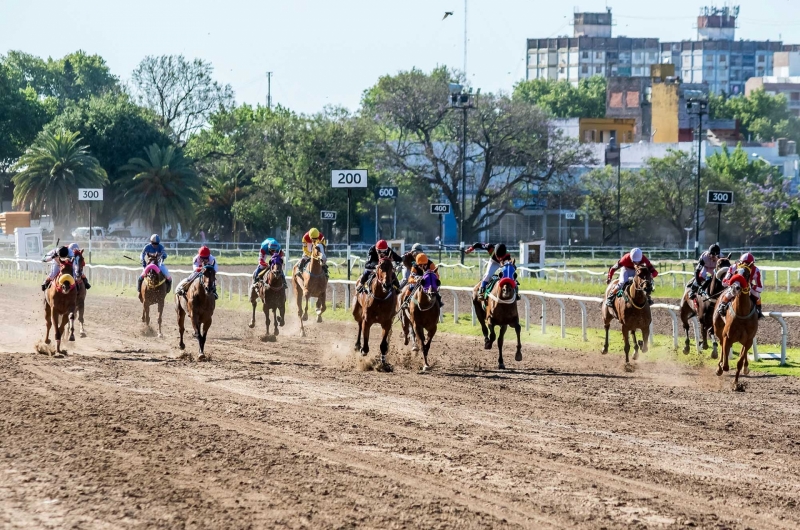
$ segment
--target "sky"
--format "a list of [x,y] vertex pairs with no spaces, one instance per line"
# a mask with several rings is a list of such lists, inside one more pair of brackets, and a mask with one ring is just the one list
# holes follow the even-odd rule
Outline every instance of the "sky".
[[[125,80],[145,55],[179,54],[212,62],[217,80],[232,85],[238,102],[266,103],[267,89],[266,71],[272,71],[272,101],[303,113],[314,113],[331,104],[357,109],[363,91],[384,75],[416,67],[427,71],[440,64],[463,69],[464,0],[258,0],[141,0],[126,2],[119,0],[0,0],[0,54],[12,49],[56,59],[78,49],[103,56],[114,74]],[[542,0],[467,0],[467,75],[471,85],[484,91],[510,91],[525,75],[526,39],[572,35],[571,23],[573,11],[602,11],[611,6],[615,21],[614,36],[657,37],[663,40],[693,39],[698,11],[706,2],[679,0],[661,2],[626,0],[582,0],[576,5]],[[796,0],[747,0],[742,2],[737,37],[800,43],[800,3]],[[442,21],[445,11],[454,13]]]

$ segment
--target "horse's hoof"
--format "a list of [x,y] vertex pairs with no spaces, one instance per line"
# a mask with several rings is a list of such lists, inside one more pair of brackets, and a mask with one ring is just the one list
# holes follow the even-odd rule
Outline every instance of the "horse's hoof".
[[316,322],[318,323],[322,323],[322,319],[321,315],[318,315],[317,318]]
[[83,338],[85,338],[87,335],[85,331],[81,331],[80,333],[80,337]]
[[384,360],[379,364],[376,371],[381,372],[390,373],[394,370],[392,365],[388,363]]
[[280,318],[279,323],[279,324],[282,328],[285,324],[285,320],[284,318]]
[[210,360],[205,354],[201,354],[198,358],[198,362],[205,362],[209,360]]
[[748,376],[750,372],[749,366],[745,366],[743,369],[743,375]]
[[700,346],[701,351],[703,351],[707,349],[707,344],[703,343],[701,343],[701,348]]
[[179,348],[180,350],[184,350],[185,348],[185,344],[182,342],[179,343]]
[[[711,354],[711,359],[718,359],[719,356],[717,350],[713,350]],[[684,353],[688,353],[688,350],[687,352]]]
[[639,356],[639,352],[637,349],[634,353],[633,358],[633,360],[638,360]]
[[308,321],[308,316],[309,315],[305,314],[302,316],[302,320],[304,321]]
[[70,335],[70,336],[68,340],[70,342],[75,342],[76,340],[74,334]]
[[422,371],[425,372],[426,372],[430,370],[430,366],[426,364],[426,365],[423,366]]
[[505,364],[503,363],[498,363],[498,369],[503,370],[507,369],[506,368]]
[[745,382],[740,382],[734,381],[732,384],[732,390],[736,392],[745,392],[747,386]]
[[360,352],[362,357],[366,357],[369,353],[369,351],[367,350],[361,349]]
[[521,350],[517,350],[515,357],[515,361],[517,362],[521,362],[522,360],[522,355]]
[[419,352],[419,348],[416,346],[414,346],[411,351],[414,353],[418,353]]
[[723,373],[723,372],[722,368],[718,366],[716,373],[717,376],[721,376]]
[[490,350],[492,347],[492,342],[488,340],[485,340],[484,347],[485,350]]
[[163,336],[161,332],[158,332],[157,334],[157,338],[161,339],[162,337],[163,339]]
[[[689,346],[685,346],[683,350],[683,354],[688,355],[690,352],[690,348]],[[716,358],[713,353],[712,355],[712,358]]]
[[605,355],[608,354],[608,349],[606,348],[604,348],[601,353],[601,354]]
[[248,327],[252,329],[253,328],[255,327],[255,323],[253,322],[252,322],[248,324]]
[[266,341],[269,342],[276,342],[276,337],[272,335],[267,335],[266,337]]
[[635,368],[633,364],[629,362],[626,362],[624,368],[626,372],[634,372],[635,370]]
[[45,344],[49,345],[52,342],[51,339],[49,339],[49,338],[45,340]]
[[275,327],[274,330],[274,335],[276,338],[279,334],[279,330],[278,327]]

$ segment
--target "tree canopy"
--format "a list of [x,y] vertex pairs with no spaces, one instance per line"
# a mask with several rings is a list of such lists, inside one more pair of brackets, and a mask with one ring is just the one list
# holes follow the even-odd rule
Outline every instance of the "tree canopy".
[[740,122],[741,132],[745,138],[749,139],[768,142],[781,137],[788,138],[800,142],[800,119],[791,114],[784,94],[770,95],[762,89],[758,89],[746,96],[731,97],[725,94],[711,95],[709,102],[709,112],[712,119],[716,118],[735,119]]
[[513,93],[513,99],[518,100],[538,106],[554,117],[563,118],[601,118],[605,116],[606,106],[606,92],[607,82],[604,76],[598,75],[580,80],[577,87],[565,80],[559,81],[548,79],[537,79],[521,81],[514,86]]

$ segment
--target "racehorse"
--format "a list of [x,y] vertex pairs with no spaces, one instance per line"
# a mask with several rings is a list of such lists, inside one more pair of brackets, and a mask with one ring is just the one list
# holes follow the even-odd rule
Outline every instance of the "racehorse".
[[270,322],[269,311],[273,311],[274,329],[274,337],[279,334],[278,326],[284,326],[285,322],[284,317],[285,313],[286,297],[282,257],[276,253],[271,259],[268,268],[261,272],[255,286],[255,289],[251,290],[252,317],[249,327],[255,328],[255,315],[258,299],[262,300],[262,306],[266,322],[266,335],[270,338]]
[[[602,309],[605,331],[605,340],[603,354],[608,354],[608,345],[609,329],[612,319],[616,318],[620,321],[624,341],[625,363],[625,371],[633,371],[629,358],[630,346],[629,334],[633,333],[634,351],[633,360],[638,360],[640,346],[644,354],[649,350],[648,342],[652,317],[648,297],[653,290],[652,277],[649,269],[645,266],[635,266],[635,274],[632,281],[623,286],[623,296],[615,298],[613,310],[603,302]],[[612,289],[616,289],[618,285],[618,280],[609,283],[606,292],[606,300]],[[642,336],[642,341],[637,341],[636,334],[637,329],[641,330]]]
[[[86,297],[88,293],[84,282],[80,274],[76,274],[75,276],[77,294],[76,301],[76,310],[77,316],[80,326],[80,337],[83,338],[87,336],[84,328],[84,314]],[[83,255],[81,250],[75,250],[74,252],[76,256],[83,260]]]
[[387,370],[391,370],[385,359],[389,346],[389,338],[394,317],[396,313],[397,301],[397,296],[393,287],[394,279],[394,271],[392,259],[382,258],[379,262],[372,277],[368,280],[365,291],[356,295],[353,305],[352,314],[358,325],[358,334],[354,349],[361,352],[362,357],[369,354],[369,339],[370,329],[373,324],[380,324],[382,331],[382,337],[380,345],[381,358],[380,358],[381,366]]
[[[303,322],[308,320],[308,308],[309,298],[313,297],[317,299],[316,304],[317,324],[322,322],[322,314],[326,309],[326,293],[328,280],[323,267],[324,254],[320,243],[312,248],[312,255],[303,272],[299,272],[297,264],[293,269],[293,276],[292,281],[298,312],[301,322],[301,335],[306,336]],[[305,308],[303,308],[303,300],[305,300]]]
[[69,341],[75,341],[74,332],[74,322],[77,300],[77,292],[72,259],[60,263],[60,272],[45,293],[44,303],[46,326],[46,334],[45,343],[50,345],[50,329],[54,328],[56,343],[56,354],[64,353],[61,349],[61,341],[65,326],[69,320]]
[[[185,329],[184,324],[184,319],[188,315],[192,325],[194,337],[198,340],[200,354],[197,361],[211,361],[211,356],[204,353],[204,348],[209,328],[210,328],[215,307],[215,298],[213,292],[216,273],[212,265],[205,265],[202,270],[202,274],[185,289],[185,295],[176,294],[176,308],[180,338],[179,348],[184,351],[185,347],[183,338]],[[192,360],[192,355],[185,352],[179,358]]]
[[[752,347],[758,328],[758,322],[757,307],[750,294],[749,273],[748,269],[740,269],[730,280],[728,289],[734,297],[726,316],[718,315],[715,309],[713,320],[714,333],[721,340],[721,358],[718,364],[717,375],[721,376],[723,372],[729,371],[729,357],[733,344],[737,342],[741,344],[740,355],[737,364],[737,368],[733,385],[733,391],[743,391],[744,387],[739,385],[738,378],[744,368],[744,376],[749,374],[748,350]],[[717,300],[718,307],[722,300]]]
[[[421,278],[417,277],[415,284],[411,284],[406,288],[410,292],[402,302],[400,315],[404,336],[404,344],[409,345],[409,327],[414,341],[413,352],[418,352],[422,347],[424,364],[423,371],[429,370],[428,355],[432,339],[436,332],[440,316],[440,307],[436,294],[438,290],[439,280],[434,271],[426,271]],[[427,331],[427,341],[425,336]]]
[[709,285],[708,292],[702,295],[698,292],[694,300],[689,298],[691,282],[687,286],[681,301],[680,316],[686,336],[683,353],[687,355],[690,351],[689,322],[692,317],[697,316],[702,338],[701,350],[707,349],[707,337],[710,332],[712,340],[712,358],[716,359],[718,355],[717,337],[713,332],[713,309],[718,297],[724,289],[721,281],[731,264],[730,260],[731,254],[727,256],[718,258],[714,274]]
[[[515,330],[517,339],[515,361],[522,362],[521,343],[521,329],[516,300],[516,286],[515,273],[516,269],[513,261],[507,261],[498,273],[502,277],[489,287],[488,301],[482,301],[483,295],[480,291],[480,283],[473,288],[473,306],[484,336],[484,348],[489,351],[496,339],[499,353],[498,360],[498,369],[505,369],[502,352],[506,330],[510,326]],[[495,326],[500,326],[499,337],[495,332]]]
[[149,326],[150,324],[150,305],[158,304],[158,337],[162,338],[162,318],[165,301],[167,293],[166,279],[158,265],[159,255],[147,253],[147,264],[144,270],[145,281],[143,281],[139,297],[143,305],[142,322]]

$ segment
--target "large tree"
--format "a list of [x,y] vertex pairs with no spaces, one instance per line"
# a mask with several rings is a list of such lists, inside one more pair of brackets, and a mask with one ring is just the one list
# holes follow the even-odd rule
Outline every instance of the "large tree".
[[745,96],[731,97],[725,94],[712,95],[709,102],[711,118],[735,119],[739,121],[741,132],[745,139],[768,142],[781,137],[785,137],[800,142],[800,119],[790,113],[785,94],[772,95],[762,89],[758,89]]
[[171,134],[173,140],[181,144],[185,143],[190,135],[205,125],[213,112],[233,106],[234,100],[233,89],[228,85],[222,85],[213,79],[213,68],[211,64],[200,59],[188,60],[182,55],[146,56],[132,74],[132,79],[136,94],[142,104],[153,111],[158,117],[161,128]]
[[[468,135],[466,152],[461,146],[462,113],[450,110],[448,84],[454,76],[443,66],[428,74],[416,69],[381,78],[376,85],[364,94],[363,115],[376,123],[383,152],[380,164],[398,173],[399,178],[410,178],[428,185],[451,203],[456,219],[464,219],[464,238],[470,240],[480,231],[489,229],[501,222],[505,215],[522,211],[527,203],[531,192],[557,176],[567,174],[590,160],[588,148],[549,129],[548,114],[534,105],[502,95],[485,94],[477,97],[475,108],[468,111]],[[465,158],[468,167],[466,184],[468,199],[465,213],[461,209],[462,162]]]
[[117,182],[122,191],[122,210],[129,220],[140,219],[159,232],[168,223],[174,230],[180,222],[185,226],[192,220],[194,211],[200,199],[200,181],[195,171],[175,146],[170,145],[163,147],[153,144],[144,150],[146,156],[133,158],[119,170],[126,176]]
[[90,155],[77,132],[62,131],[54,133],[44,131],[40,133],[33,145],[21,156],[13,169],[18,172],[13,178],[15,207],[29,210],[36,215],[47,214],[51,215],[57,229],[65,230],[76,213],[85,210],[85,203],[78,201],[78,188],[99,188],[107,184],[106,174],[95,157]]
[[600,118],[605,116],[607,78],[599,75],[581,79],[577,87],[565,80],[539,79],[521,81],[514,86],[512,98],[539,106],[553,116],[561,118]]
[[619,220],[617,216],[618,196],[618,177],[616,168],[607,165],[601,168],[594,169],[581,177],[580,182],[585,194],[583,198],[583,210],[587,212],[591,219],[600,223],[602,232],[601,240],[604,245],[617,235],[618,227],[624,230],[633,230],[640,227],[645,221],[642,212],[641,179],[638,173],[625,170],[619,173]]

